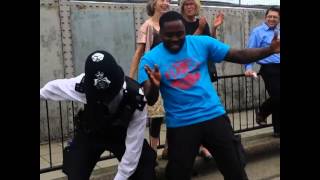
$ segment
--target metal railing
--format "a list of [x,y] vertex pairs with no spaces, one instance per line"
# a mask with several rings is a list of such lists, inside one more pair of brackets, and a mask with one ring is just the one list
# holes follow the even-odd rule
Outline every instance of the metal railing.
[[226,110],[231,121],[233,129],[235,133],[239,133],[271,126],[270,122],[268,125],[263,127],[259,126],[255,123],[255,109],[258,107],[269,97],[265,88],[264,83],[259,73],[257,79],[246,77],[242,74],[240,75],[230,75],[218,77],[218,81],[214,83],[216,89],[220,98],[223,103]]
[[[258,126],[255,122],[255,113],[254,109],[264,101],[268,96],[264,87],[264,84],[260,76],[256,79],[246,77],[243,75],[231,75],[218,77],[218,81],[214,83],[215,89],[216,89],[221,100],[224,105],[232,124],[233,129],[235,133],[239,133],[272,126],[271,122],[266,126]],[[73,122],[75,113],[79,107],[75,102],[55,102],[44,100],[40,100],[40,109],[44,108],[45,116],[41,116],[43,120],[42,125],[42,129],[46,128],[47,136],[42,139],[43,143],[40,143],[40,153],[47,154],[48,165],[40,168],[40,174],[61,169],[62,167],[62,161],[53,163],[58,160],[53,158],[53,156],[62,156],[63,149],[71,138],[74,136],[75,130],[74,132]],[[100,161],[114,158],[113,154],[109,152],[100,157]],[[60,129],[60,135],[53,135],[50,129]],[[52,123],[50,122],[53,118],[56,123],[54,128]],[[52,113],[52,107],[55,111],[56,116],[49,114]],[[164,144],[160,144],[158,148],[163,148]],[[63,112],[63,106],[67,106],[66,110]],[[51,147],[54,142],[55,147]],[[52,152],[54,148],[56,152]],[[68,121],[67,123],[63,121]],[[67,128],[63,126],[68,126]]]

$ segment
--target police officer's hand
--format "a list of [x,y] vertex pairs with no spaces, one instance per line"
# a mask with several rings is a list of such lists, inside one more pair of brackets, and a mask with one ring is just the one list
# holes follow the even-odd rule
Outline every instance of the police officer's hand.
[[152,84],[158,87],[160,87],[160,83],[161,77],[160,72],[158,67],[159,66],[155,64],[154,66],[154,70],[150,70],[152,69],[147,65],[145,65],[145,70],[148,75],[149,78]]
[[280,39],[278,39],[278,33],[276,32],[275,31],[274,35],[273,39],[272,39],[270,47],[272,50],[272,52],[276,53],[280,53]]

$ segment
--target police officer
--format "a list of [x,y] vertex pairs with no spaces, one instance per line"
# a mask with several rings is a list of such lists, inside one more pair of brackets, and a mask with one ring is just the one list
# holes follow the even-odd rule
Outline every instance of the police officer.
[[154,171],[156,157],[155,153],[144,138],[144,131],[146,126],[147,114],[145,103],[146,101],[142,90],[137,82],[125,76],[123,70],[116,62],[112,55],[104,51],[96,51],[88,55],[85,66],[85,73],[73,78],[67,79],[59,79],[48,82],[44,87],[40,89],[40,98],[57,101],[66,100],[81,102],[85,104],[83,110],[79,111],[75,122],[76,132],[74,137],[69,146],[64,149],[63,156],[63,172],[67,174],[69,180],[88,180],[93,169],[102,154],[105,150],[111,151],[119,161],[118,171],[114,179],[119,180],[133,179],[134,180],[150,180],[155,179],[155,169]]

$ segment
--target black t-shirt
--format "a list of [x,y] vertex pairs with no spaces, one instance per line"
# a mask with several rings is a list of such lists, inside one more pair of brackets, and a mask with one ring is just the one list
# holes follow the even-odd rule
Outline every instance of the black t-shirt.
[[[190,22],[184,21],[185,26],[186,30],[186,34],[189,35],[195,34],[194,33],[198,27],[199,25],[199,20],[197,17],[196,21],[192,22]],[[206,23],[205,28],[202,34],[200,35],[206,35],[210,36],[210,32],[208,23]]]

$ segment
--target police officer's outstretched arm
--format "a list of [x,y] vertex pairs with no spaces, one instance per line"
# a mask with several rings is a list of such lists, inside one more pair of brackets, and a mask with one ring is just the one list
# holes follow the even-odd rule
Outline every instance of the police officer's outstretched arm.
[[233,63],[244,64],[254,62],[269,56],[275,53],[280,53],[280,39],[277,38],[277,34],[276,32],[270,46],[265,48],[248,48],[240,50],[232,49],[230,49],[225,58],[225,60]]
[[137,109],[134,113],[132,118],[133,118],[130,122],[127,130],[127,134],[125,142],[126,148],[125,152],[118,166],[118,171],[114,179],[115,180],[125,180],[129,178],[135,171],[137,167],[141,154],[143,145],[144,137],[144,133],[146,125],[147,117],[147,107],[146,105],[142,111],[141,111]]
[[146,95],[148,105],[152,105],[151,106],[155,104],[159,96],[159,90],[161,77],[158,66],[156,65],[154,65],[154,70],[150,70],[152,69],[147,65],[144,66],[145,70],[149,78],[149,80],[146,80],[143,85],[145,93],[145,97]]
[[62,101],[66,100],[75,101],[83,103],[86,103],[86,99],[84,93],[77,92],[75,89],[76,84],[79,83],[82,79],[84,75],[84,73],[76,77],[68,79],[58,79],[48,82],[44,87],[40,89],[40,99],[46,99],[56,101]]

